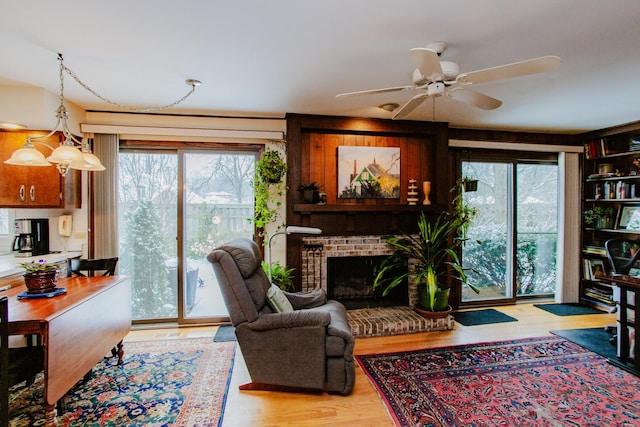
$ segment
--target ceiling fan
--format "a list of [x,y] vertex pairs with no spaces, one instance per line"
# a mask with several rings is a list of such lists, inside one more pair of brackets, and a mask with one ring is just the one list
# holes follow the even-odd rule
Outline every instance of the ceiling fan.
[[399,108],[392,118],[399,119],[406,117],[429,97],[445,96],[454,100],[466,103],[485,110],[492,110],[502,106],[502,101],[468,88],[470,85],[498,80],[551,71],[559,67],[561,62],[560,58],[556,56],[547,56],[470,72],[460,73],[458,64],[448,61],[440,61],[439,56],[447,49],[447,44],[443,42],[430,43],[426,48],[414,48],[409,51],[417,67],[413,72],[413,85],[360,91],[339,94],[335,97],[342,97],[383,93],[397,91],[420,90],[420,92]]

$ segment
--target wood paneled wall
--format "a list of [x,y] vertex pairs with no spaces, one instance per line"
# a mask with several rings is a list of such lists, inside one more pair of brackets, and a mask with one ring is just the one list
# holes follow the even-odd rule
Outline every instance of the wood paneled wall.
[[[288,114],[287,119],[287,205],[286,224],[321,228],[324,235],[345,235],[392,234],[401,231],[412,232],[416,230],[417,218],[422,210],[429,215],[435,215],[449,207],[449,190],[453,183],[449,172],[447,123],[399,121]],[[337,168],[337,150],[339,146],[399,147],[401,156],[400,177],[400,199],[338,199]],[[416,179],[422,201],[421,181],[432,180],[431,205],[407,205],[408,179]],[[327,205],[310,205],[302,203],[299,185],[316,182],[327,195]],[[287,240],[287,265],[298,270],[301,264],[301,235],[288,235]],[[294,282],[299,287],[299,277]]]
[[[408,179],[416,179],[418,183],[434,179],[435,146],[432,136],[428,135],[420,136],[401,136],[387,135],[383,136],[358,134],[342,134],[315,132],[311,132],[302,134],[301,180],[303,184],[316,182],[327,195],[327,204],[331,205],[338,204],[378,204],[395,205],[407,203]],[[400,199],[340,199],[337,178],[338,150],[339,146],[377,147],[400,147]],[[301,195],[297,194],[295,203],[301,203]]]

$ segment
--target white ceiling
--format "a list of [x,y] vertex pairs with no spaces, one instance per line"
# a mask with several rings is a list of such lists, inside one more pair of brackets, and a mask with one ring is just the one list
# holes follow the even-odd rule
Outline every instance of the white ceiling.
[[[290,113],[390,118],[392,114],[375,107],[386,102],[405,103],[412,95],[411,91],[335,99],[337,93],[411,84],[412,61],[408,50],[435,41],[446,41],[450,46],[441,59],[458,62],[461,71],[471,71],[547,55],[558,55],[563,63],[557,71],[476,85],[474,89],[504,101],[499,109],[487,112],[444,98],[426,102],[407,118],[413,120],[435,120],[448,122],[455,127],[525,130],[576,133],[640,120],[640,0],[315,0],[111,0],[107,1],[67,0],[50,1],[24,0],[4,2],[0,19],[0,85],[37,86],[58,94],[58,51],[64,55],[64,63],[94,90],[119,104],[144,107],[167,105],[190,90],[184,81],[193,77],[203,83],[189,99],[169,112],[187,114],[278,117]],[[122,111],[98,100],[65,74],[65,98],[86,109]]]

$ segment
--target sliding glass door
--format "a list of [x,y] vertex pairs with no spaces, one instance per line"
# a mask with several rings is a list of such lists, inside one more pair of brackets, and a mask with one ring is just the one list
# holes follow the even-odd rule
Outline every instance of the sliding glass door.
[[556,285],[556,265],[558,186],[556,162],[542,161],[525,161],[516,159],[501,161],[466,161],[462,163],[462,175],[479,180],[478,191],[463,193],[464,200],[479,211],[470,228],[467,241],[462,250],[463,264],[468,269],[468,281],[480,289],[480,294],[476,294],[467,287],[462,288],[461,303],[512,301],[522,298],[553,296]]
[[119,212],[120,242],[120,271],[132,278],[132,315],[136,322],[177,321],[181,323],[199,323],[226,320],[228,316],[211,266],[205,258],[212,248],[235,237],[252,237],[253,194],[252,181],[256,153],[244,151],[233,152],[217,150],[137,150],[121,149],[119,157],[120,189]]
[[186,286],[182,303],[183,310],[181,318],[192,323],[211,318],[219,319],[229,317],[225,306],[211,264],[205,259],[212,248],[237,237],[252,237],[254,231],[252,222],[254,202],[252,182],[254,173],[255,153],[195,152],[183,152],[184,182],[181,202],[183,223],[181,238],[185,282]]

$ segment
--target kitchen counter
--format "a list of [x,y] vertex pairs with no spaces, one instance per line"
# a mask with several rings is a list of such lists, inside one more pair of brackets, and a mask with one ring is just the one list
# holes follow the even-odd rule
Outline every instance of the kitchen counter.
[[38,261],[42,259],[48,262],[65,262],[69,258],[74,258],[82,256],[82,251],[69,251],[71,252],[56,253],[36,256],[28,257],[16,257],[12,254],[0,255],[0,279],[11,275],[24,273],[24,269],[20,268],[19,265],[27,262]]

